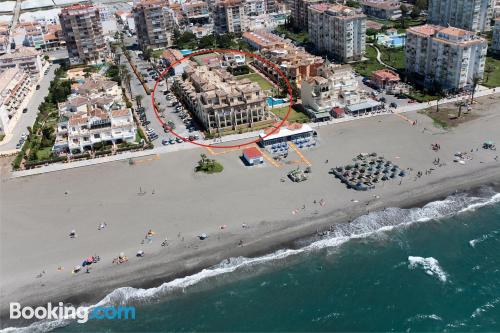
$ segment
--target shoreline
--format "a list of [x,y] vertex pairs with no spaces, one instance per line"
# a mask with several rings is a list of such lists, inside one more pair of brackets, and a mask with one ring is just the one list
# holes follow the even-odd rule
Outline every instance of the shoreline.
[[[405,200],[396,196],[393,200],[369,205],[356,209],[333,211],[317,217],[306,223],[287,227],[280,226],[270,233],[262,229],[259,236],[264,237],[252,242],[246,243],[241,247],[233,247],[228,250],[228,244],[234,244],[238,235],[230,235],[222,243],[184,255],[179,254],[169,260],[162,258],[161,253],[154,254],[146,261],[137,262],[114,268],[107,267],[100,272],[97,280],[87,281],[79,286],[79,290],[74,290],[70,285],[72,281],[58,285],[42,294],[28,296],[19,300],[22,305],[39,306],[51,301],[80,305],[93,305],[100,301],[111,292],[121,287],[129,287],[146,289],[158,287],[163,283],[194,274],[216,265],[229,258],[240,257],[254,258],[269,254],[282,249],[297,249],[313,242],[318,232],[327,231],[331,226],[342,224],[368,213],[382,210],[389,207],[395,207],[403,209],[420,208],[431,202],[442,200],[454,194],[461,193],[473,193],[484,187],[492,187],[496,192],[500,191],[500,169],[495,165],[490,165],[473,176],[465,175],[460,179],[450,177],[412,189],[409,193],[418,192],[415,196],[409,196]],[[1,330],[13,324],[8,317],[8,308],[6,303],[1,305],[0,316]],[[33,323],[16,321],[16,327],[20,327]],[[179,261],[185,261],[189,264],[179,264]],[[146,268],[148,273],[144,274]]]

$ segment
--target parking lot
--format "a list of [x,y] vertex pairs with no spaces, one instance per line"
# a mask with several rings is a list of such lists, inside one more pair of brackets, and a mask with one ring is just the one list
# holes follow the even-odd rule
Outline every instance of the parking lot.
[[[179,135],[190,141],[202,139],[203,135],[199,129],[199,126],[193,121],[192,117],[178,102],[175,96],[169,92],[167,78],[158,83],[158,85],[154,94],[155,100],[159,108],[161,119]],[[185,143],[182,139],[178,138],[160,124],[153,109],[153,105],[151,95],[147,95],[144,90],[141,83],[134,74],[132,76],[132,91],[135,96],[139,95],[143,96],[141,103],[142,105],[137,111],[138,115],[148,137],[153,141],[155,145],[183,144]],[[131,58],[152,90],[160,73],[165,68],[161,67],[155,69],[152,64],[142,59],[139,51],[130,51]],[[126,45],[131,46],[135,43],[135,39],[125,37],[124,41]],[[128,62],[123,56],[122,62]]]
[[358,88],[367,91],[372,97],[372,98],[381,102],[385,103],[386,107],[396,108],[402,107],[412,103],[411,100],[403,96],[397,96],[385,93],[384,91],[378,90],[365,83],[367,79],[362,76],[358,76]]

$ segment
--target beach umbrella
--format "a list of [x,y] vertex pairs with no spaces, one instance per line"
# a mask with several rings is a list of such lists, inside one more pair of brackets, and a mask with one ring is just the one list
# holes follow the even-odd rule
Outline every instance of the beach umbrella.
[[203,233],[199,235],[199,239],[202,240],[206,239],[208,236],[206,233]]

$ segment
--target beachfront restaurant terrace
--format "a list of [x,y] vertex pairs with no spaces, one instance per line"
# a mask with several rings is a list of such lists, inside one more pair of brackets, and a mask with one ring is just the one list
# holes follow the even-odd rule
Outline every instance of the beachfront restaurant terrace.
[[[302,140],[306,141],[311,139],[315,135],[315,131],[307,124],[300,124],[296,123],[292,124],[285,123],[285,124],[270,135],[266,137],[266,135],[272,131],[272,128],[266,130],[259,133],[259,137],[261,138],[260,144],[265,147],[276,145],[285,144],[289,141],[294,141],[294,142]],[[280,125],[279,124],[275,124],[275,127]]]
[[360,103],[349,105],[345,107],[345,109],[349,114],[357,116],[357,115],[378,110],[382,107],[382,103],[372,100],[369,99]]

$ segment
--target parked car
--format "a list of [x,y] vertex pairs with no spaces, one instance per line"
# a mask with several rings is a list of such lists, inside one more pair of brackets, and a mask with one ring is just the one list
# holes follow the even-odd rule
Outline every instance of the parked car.
[[167,139],[162,139],[162,145],[168,145],[169,144],[169,140]]
[[390,107],[395,108],[397,108],[397,104],[395,102],[391,102],[390,105]]

